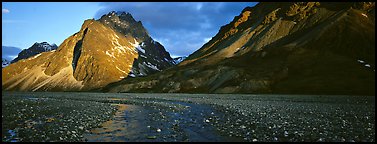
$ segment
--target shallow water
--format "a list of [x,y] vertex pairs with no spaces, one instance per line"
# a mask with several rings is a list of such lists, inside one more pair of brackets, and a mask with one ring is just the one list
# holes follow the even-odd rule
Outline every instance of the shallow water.
[[93,142],[98,141],[144,141],[148,142],[159,141],[202,141],[206,142],[211,141],[242,141],[242,139],[222,135],[210,124],[215,117],[220,117],[219,113],[215,112],[212,108],[208,106],[181,102],[170,102],[173,104],[179,104],[184,106],[187,108],[180,111],[176,111],[169,109],[161,109],[148,106],[144,106],[120,104],[120,106],[113,119],[102,124],[101,128],[92,129],[89,133],[84,134],[85,141]]

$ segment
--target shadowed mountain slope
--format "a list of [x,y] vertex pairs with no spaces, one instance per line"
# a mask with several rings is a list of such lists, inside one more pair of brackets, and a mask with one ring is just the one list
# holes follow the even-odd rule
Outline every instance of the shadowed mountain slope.
[[246,8],[228,24],[220,28],[219,32],[207,43],[177,66],[157,74],[144,78],[129,79],[110,84],[101,90],[109,92],[168,92],[209,93],[278,93],[301,94],[352,94],[375,95],[375,75],[375,13],[374,2],[343,3],[325,2],[262,2],[253,7]]

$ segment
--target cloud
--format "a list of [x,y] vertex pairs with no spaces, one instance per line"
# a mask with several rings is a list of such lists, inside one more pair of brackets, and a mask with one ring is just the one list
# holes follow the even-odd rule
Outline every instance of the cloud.
[[212,38],[218,31],[220,27],[230,22],[234,17],[239,15],[246,6],[252,6],[256,3],[246,2],[167,2],[130,2],[118,3],[120,2],[112,3],[106,2],[104,3],[100,3],[101,9],[96,13],[95,18],[98,19],[103,15],[111,11],[125,11],[131,13],[134,18],[138,21],[140,20],[151,36],[157,41],[161,42],[171,55],[182,56],[186,56],[198,49],[205,43],[204,39]]
[[11,12],[7,9],[4,9],[3,7],[2,12],[4,14]]

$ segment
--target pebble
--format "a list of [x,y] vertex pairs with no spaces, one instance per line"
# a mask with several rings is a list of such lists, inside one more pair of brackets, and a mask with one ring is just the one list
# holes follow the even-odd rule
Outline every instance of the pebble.
[[256,139],[251,140],[254,142],[255,142],[259,141]]
[[290,134],[286,131],[284,131],[284,136],[287,137],[288,137],[288,134]]

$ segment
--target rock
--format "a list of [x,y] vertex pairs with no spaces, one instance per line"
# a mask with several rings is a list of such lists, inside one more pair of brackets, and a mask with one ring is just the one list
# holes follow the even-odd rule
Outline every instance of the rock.
[[287,137],[288,137],[288,134],[290,134],[286,131],[284,131],[284,136]]
[[254,142],[255,142],[259,141],[256,139],[251,140]]

